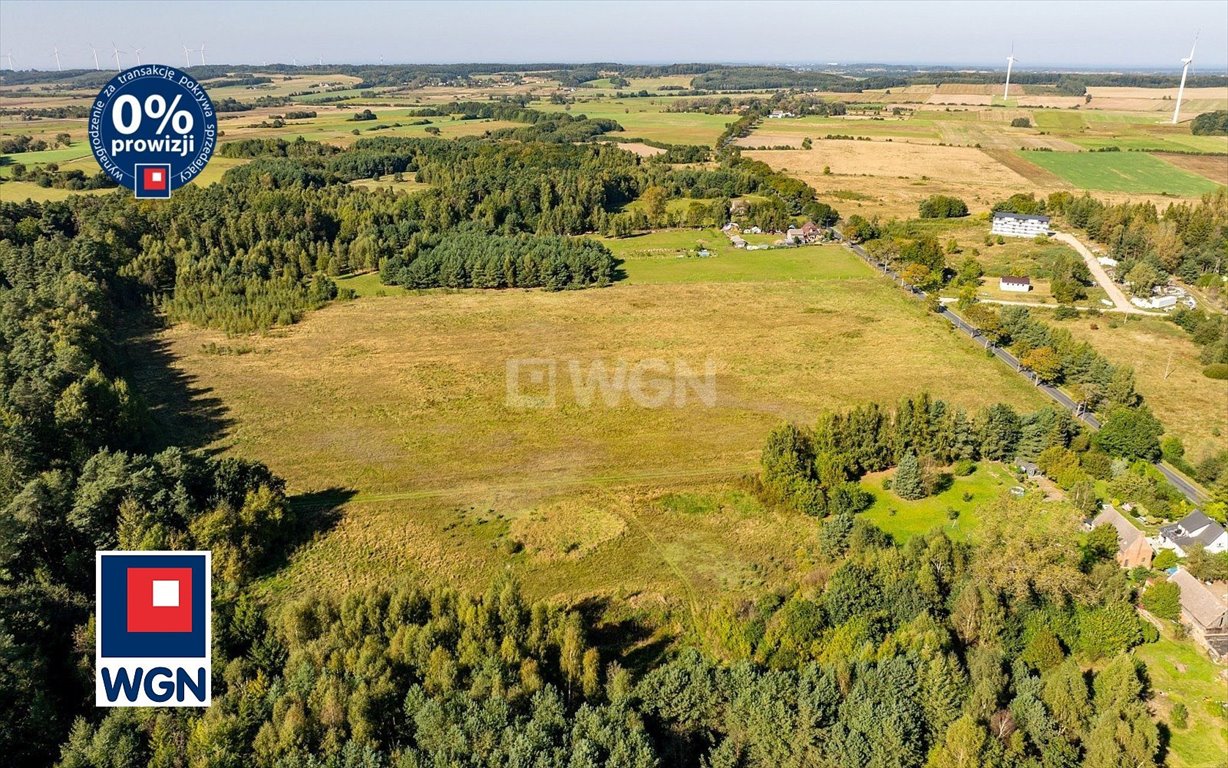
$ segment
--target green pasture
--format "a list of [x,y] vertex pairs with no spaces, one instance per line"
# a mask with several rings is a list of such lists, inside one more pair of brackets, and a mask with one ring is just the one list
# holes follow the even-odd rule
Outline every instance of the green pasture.
[[1163,194],[1182,196],[1196,196],[1216,190],[1220,185],[1206,178],[1183,170],[1149,154],[1138,152],[1018,152],[1019,156],[1053,173],[1081,189],[1132,193]]

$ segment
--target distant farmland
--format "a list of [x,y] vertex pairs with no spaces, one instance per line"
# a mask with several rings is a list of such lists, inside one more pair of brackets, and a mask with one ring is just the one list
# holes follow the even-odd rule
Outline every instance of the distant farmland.
[[1206,178],[1181,169],[1149,154],[1138,152],[1019,152],[1020,156],[1062,178],[1080,189],[1135,193],[1168,194],[1182,196],[1196,196],[1213,191],[1220,185]]

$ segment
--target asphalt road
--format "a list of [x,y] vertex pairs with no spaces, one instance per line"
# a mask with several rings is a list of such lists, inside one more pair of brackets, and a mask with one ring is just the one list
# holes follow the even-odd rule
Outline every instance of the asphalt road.
[[[1024,368],[1010,352],[989,342],[977,329],[944,307],[938,313],[956,328],[987,349],[1069,411],[1078,419],[1094,429],[1099,429],[1101,424],[1097,418],[1056,387],[1039,382],[1035,375]],[[1186,478],[1175,470],[1162,463],[1153,464],[1192,504],[1198,505],[1204,501],[1204,494]],[[926,298],[926,293],[903,282],[889,266],[878,262],[860,246],[849,242],[841,237],[843,243],[871,266],[888,276],[902,288],[921,299]]]

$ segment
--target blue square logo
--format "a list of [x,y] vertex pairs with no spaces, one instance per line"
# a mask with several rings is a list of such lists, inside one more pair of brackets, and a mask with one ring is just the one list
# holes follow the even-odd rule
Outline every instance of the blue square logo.
[[207,657],[209,652],[210,588],[208,553],[133,553],[99,552],[97,569],[98,583],[97,628],[99,639],[99,655],[104,658],[181,659]]
[[140,199],[169,199],[171,192],[171,166],[167,164],[136,164],[134,168],[135,184],[135,196]]

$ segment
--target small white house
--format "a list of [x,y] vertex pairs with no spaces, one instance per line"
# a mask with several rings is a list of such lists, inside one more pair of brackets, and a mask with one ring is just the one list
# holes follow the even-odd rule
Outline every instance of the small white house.
[[1019,214],[1007,212],[994,212],[992,221],[991,230],[992,234],[1007,236],[1032,238],[1038,235],[1050,235],[1050,218],[1046,216]]
[[1023,276],[1004,276],[1000,278],[999,289],[1003,291],[1025,293],[1032,290],[1032,285],[1029,277]]

